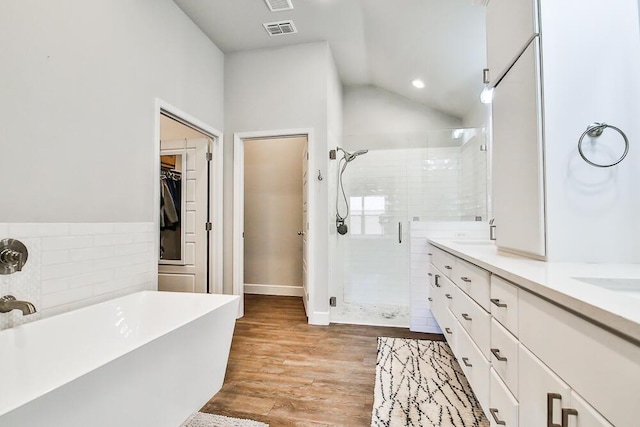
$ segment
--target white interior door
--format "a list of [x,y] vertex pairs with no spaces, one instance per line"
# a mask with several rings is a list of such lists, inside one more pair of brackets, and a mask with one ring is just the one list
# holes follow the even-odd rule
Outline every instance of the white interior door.
[[182,179],[186,181],[181,199],[182,216],[180,220],[180,237],[184,240],[183,251],[179,260],[159,260],[158,290],[162,291],[193,292],[202,293],[207,292],[207,205],[208,201],[207,186],[208,179],[207,162],[207,156],[209,144],[206,138],[200,139],[189,139],[169,141],[161,141],[161,154],[181,152],[186,156],[186,170],[182,171]]
[[303,151],[302,166],[302,205],[302,222],[303,228],[300,232],[303,244],[302,247],[302,270],[303,296],[303,300],[305,311],[308,317],[308,308],[309,294],[307,278],[308,266],[307,258],[308,252],[308,235],[309,231],[308,210],[308,168],[309,158],[308,147]]

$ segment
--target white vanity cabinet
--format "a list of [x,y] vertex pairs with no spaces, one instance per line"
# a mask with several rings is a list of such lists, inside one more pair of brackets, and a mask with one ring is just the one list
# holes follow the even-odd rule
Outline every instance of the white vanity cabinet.
[[[577,262],[638,262],[637,237],[627,231],[634,228],[638,218],[628,214],[631,209],[616,201],[619,194],[633,194],[637,177],[627,172],[633,161],[628,159],[611,170],[610,180],[603,171],[584,162],[578,154],[577,143],[583,132],[594,122],[605,122],[631,135],[638,132],[637,118],[640,113],[640,78],[640,44],[637,0],[619,0],[604,3],[600,0],[573,2],[553,0],[490,0],[486,9],[487,35],[487,53],[490,85],[494,90],[492,109],[492,192],[497,244],[503,250],[550,261]],[[608,128],[599,145],[593,140],[592,152],[614,162],[622,152],[623,138]],[[617,144],[612,153],[605,141]]]
[[489,71],[490,80],[493,84],[515,60],[518,54],[529,42],[532,37],[537,34],[539,30],[537,6],[537,2],[533,0],[491,0],[487,6],[487,60]]
[[539,41],[535,39],[509,71],[499,85],[494,89],[493,112],[493,211],[496,223],[496,244],[501,248],[517,252],[522,252],[540,257],[545,257],[545,220],[544,175],[542,134],[541,101],[541,91],[539,71]]
[[[466,376],[492,426],[523,427],[601,427],[638,425],[640,405],[640,346],[614,334],[593,323],[530,292],[525,284],[513,283],[490,271],[493,267],[485,262],[482,268],[473,264],[474,258],[463,259],[432,244],[430,251],[443,269],[445,265],[450,266],[450,279],[434,263],[430,264],[431,273],[439,278],[440,286],[431,290],[433,314],[443,329]],[[489,293],[489,311],[485,310],[472,295],[486,296],[485,286]],[[477,285],[480,289],[472,292],[467,281],[459,281],[461,271],[465,278],[472,277],[471,286]]]

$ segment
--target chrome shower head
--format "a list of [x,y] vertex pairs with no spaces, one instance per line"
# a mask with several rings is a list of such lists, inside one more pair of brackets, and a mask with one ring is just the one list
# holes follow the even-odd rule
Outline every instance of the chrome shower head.
[[368,153],[368,150],[359,150],[353,153],[349,153],[345,152],[345,159],[348,163],[349,162],[353,160],[358,156]]
[[352,161],[353,160],[358,156],[365,154],[369,151],[367,150],[359,150],[353,153],[350,153],[343,149],[337,146],[337,150],[343,151],[344,155],[343,157],[344,159],[347,163]]

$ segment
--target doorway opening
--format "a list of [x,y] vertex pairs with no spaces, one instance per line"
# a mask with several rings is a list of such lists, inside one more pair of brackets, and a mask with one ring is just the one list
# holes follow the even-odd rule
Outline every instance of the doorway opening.
[[[313,262],[312,254],[313,228],[313,194],[311,174],[312,150],[313,141],[310,130],[295,130],[236,134],[234,140],[234,237],[233,282],[234,294],[242,296],[246,294],[273,295],[301,297],[308,318],[310,313],[309,302],[313,293],[311,274]],[[240,316],[244,314],[244,302],[242,297]]]
[[156,151],[158,162],[158,173],[156,197],[157,205],[158,290],[165,291],[204,293],[222,293],[222,144],[220,132],[165,103],[157,101]]

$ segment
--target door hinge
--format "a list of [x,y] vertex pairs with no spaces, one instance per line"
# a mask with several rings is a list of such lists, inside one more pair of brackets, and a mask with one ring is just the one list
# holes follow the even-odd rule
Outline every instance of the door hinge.
[[212,223],[210,222],[206,222],[205,225],[205,230],[208,231],[212,231]]
[[336,307],[337,303],[336,297],[330,297],[330,298],[329,302],[331,307]]
[[212,161],[213,157],[213,154],[211,153],[206,153],[206,160],[208,161]]

